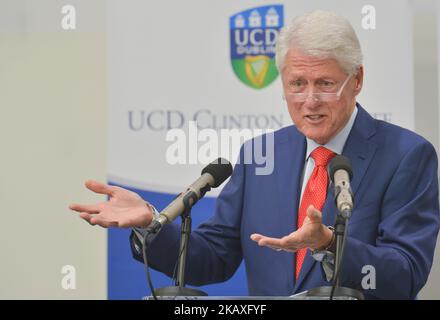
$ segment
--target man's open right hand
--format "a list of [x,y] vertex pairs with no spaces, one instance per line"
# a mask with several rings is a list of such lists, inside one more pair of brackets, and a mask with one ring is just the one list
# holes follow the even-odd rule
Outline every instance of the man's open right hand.
[[98,225],[105,228],[112,227],[119,227],[123,228],[134,227],[145,227],[149,225],[155,215],[150,208],[142,198],[138,194],[120,187],[108,185],[93,180],[89,180],[84,184],[88,189],[96,193],[107,195],[110,199],[107,201],[89,205],[77,204],[71,204],[69,207],[70,209],[80,213],[80,217],[88,222],[92,225]]

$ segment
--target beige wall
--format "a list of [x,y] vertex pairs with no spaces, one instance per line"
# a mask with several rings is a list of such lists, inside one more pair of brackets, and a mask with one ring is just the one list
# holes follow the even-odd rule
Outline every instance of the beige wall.
[[[105,35],[101,33],[0,33],[0,144],[1,148],[0,167],[0,250],[1,254],[0,277],[0,299],[29,298],[75,299],[80,298],[106,299],[106,234],[104,230],[88,226],[67,208],[70,201],[91,202],[101,199],[84,190],[83,181],[91,177],[105,181],[106,131],[105,82]],[[64,290],[61,285],[62,276],[61,270],[64,265],[73,265],[76,270],[76,290]]]
[[[413,25],[414,35],[415,105],[415,126],[416,132],[422,135],[432,143],[439,153],[439,117],[438,82],[438,46],[436,2],[427,0],[415,0]],[[420,299],[440,299],[440,238],[438,238],[436,251],[430,276],[426,285],[419,294]]]

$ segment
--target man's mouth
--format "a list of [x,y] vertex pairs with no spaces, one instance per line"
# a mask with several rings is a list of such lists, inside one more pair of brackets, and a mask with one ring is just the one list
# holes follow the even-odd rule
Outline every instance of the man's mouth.
[[325,115],[321,115],[319,114],[317,115],[308,115],[304,117],[308,120],[308,121],[313,123],[317,123],[324,119],[325,117]]

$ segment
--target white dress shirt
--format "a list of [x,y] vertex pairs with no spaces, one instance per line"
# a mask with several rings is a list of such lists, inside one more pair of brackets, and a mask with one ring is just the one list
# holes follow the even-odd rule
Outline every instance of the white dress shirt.
[[352,128],[358,111],[357,106],[355,106],[349,120],[343,129],[333,138],[325,145],[321,145],[310,139],[306,137],[307,145],[307,149],[306,156],[305,160],[306,162],[303,173],[301,195],[300,199],[302,199],[303,193],[305,189],[307,183],[311,175],[315,165],[314,159],[310,156],[313,151],[320,146],[322,146],[332,151],[337,154],[341,154],[347,139]]

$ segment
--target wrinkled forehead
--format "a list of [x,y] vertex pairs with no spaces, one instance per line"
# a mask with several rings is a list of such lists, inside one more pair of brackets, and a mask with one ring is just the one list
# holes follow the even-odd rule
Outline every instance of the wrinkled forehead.
[[328,55],[312,55],[303,53],[298,49],[294,48],[289,50],[286,56],[285,63],[282,72],[283,77],[305,77],[318,78],[325,77],[338,78],[345,77],[346,74],[338,61],[334,58]]

